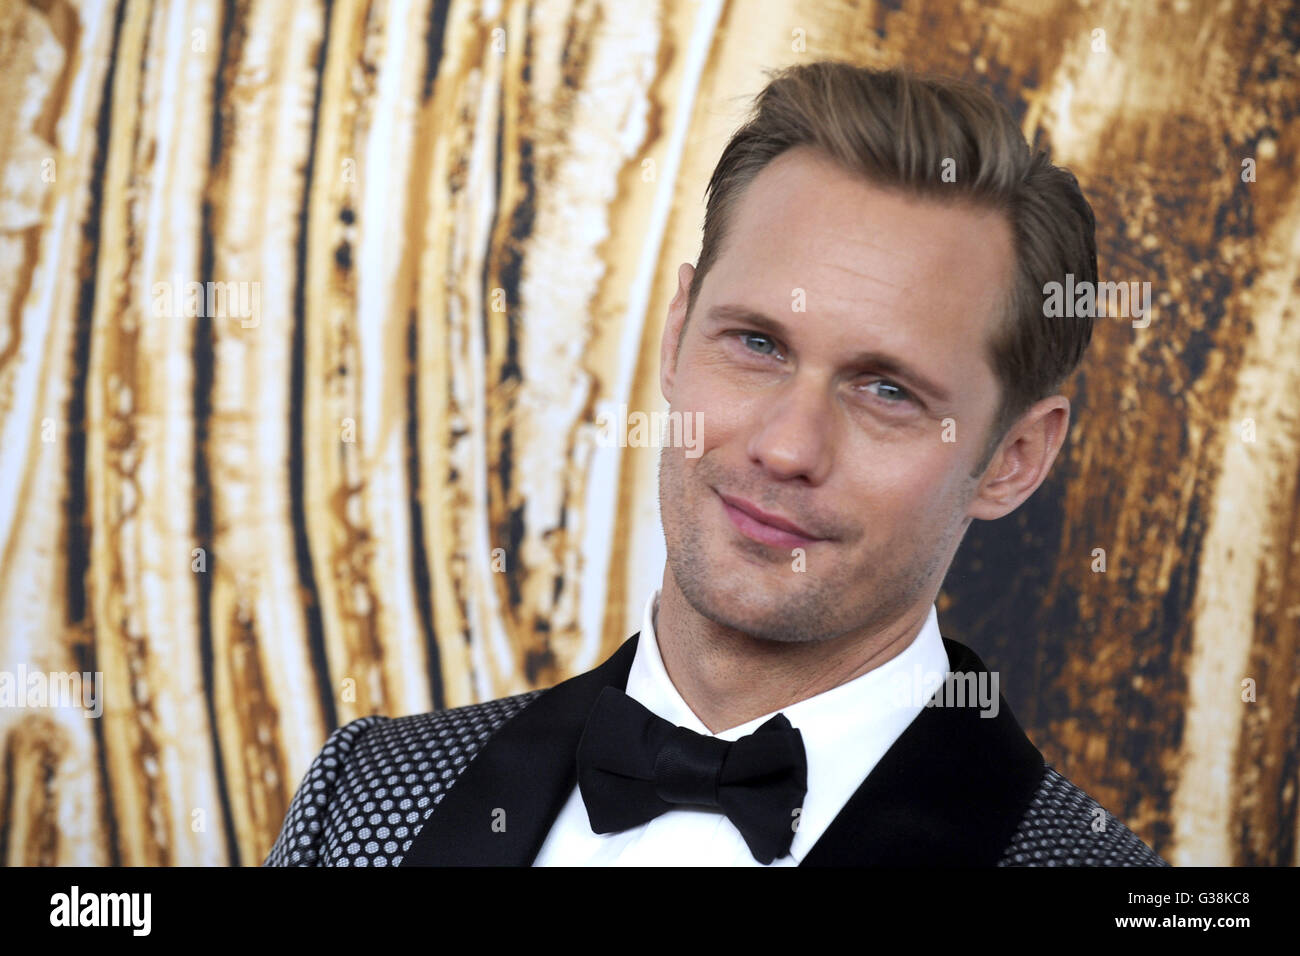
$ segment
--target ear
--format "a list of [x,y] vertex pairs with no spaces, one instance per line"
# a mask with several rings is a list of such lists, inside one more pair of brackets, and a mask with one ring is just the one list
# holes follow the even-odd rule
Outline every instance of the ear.
[[1008,431],[986,468],[968,511],[970,517],[985,520],[994,520],[1012,512],[1036,490],[1046,477],[1063,443],[1068,430],[1070,411],[1069,401],[1061,394],[1044,399],[1031,406]]
[[689,294],[695,270],[691,263],[681,263],[678,272],[679,287],[670,304],[661,342],[660,369],[661,392],[671,407],[673,384],[675,375],[677,356],[680,340],[686,320]]

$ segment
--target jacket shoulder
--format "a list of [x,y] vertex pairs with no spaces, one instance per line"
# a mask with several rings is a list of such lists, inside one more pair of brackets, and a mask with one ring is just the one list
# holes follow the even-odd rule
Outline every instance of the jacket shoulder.
[[545,691],[535,691],[451,709],[392,718],[376,715],[358,718],[333,731],[309,767],[292,800],[281,831],[263,866],[397,866],[425,822],[460,774],[496,731]]
[[1160,857],[1133,832],[1083,791],[1051,767],[1047,766],[1037,789],[998,866],[1170,866]]

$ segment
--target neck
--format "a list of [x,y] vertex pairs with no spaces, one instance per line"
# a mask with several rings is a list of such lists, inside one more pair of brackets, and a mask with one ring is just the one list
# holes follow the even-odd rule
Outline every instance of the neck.
[[883,625],[820,641],[789,643],[756,638],[703,617],[686,601],[666,566],[654,627],[660,653],[671,682],[692,711],[715,734],[784,708],[838,686],[879,667],[905,650],[924,626],[934,596]]

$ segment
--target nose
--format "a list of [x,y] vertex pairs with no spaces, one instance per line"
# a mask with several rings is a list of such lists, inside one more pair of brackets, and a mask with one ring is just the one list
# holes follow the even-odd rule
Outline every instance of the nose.
[[834,453],[833,410],[824,387],[811,380],[802,382],[792,381],[764,398],[757,408],[757,424],[750,436],[747,451],[752,461],[760,465],[772,478],[780,480],[801,479],[812,485],[822,484],[829,472]]

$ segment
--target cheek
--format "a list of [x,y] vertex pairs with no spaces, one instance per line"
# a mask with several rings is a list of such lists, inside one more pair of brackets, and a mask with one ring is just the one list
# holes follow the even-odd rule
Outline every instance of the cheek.
[[960,466],[954,453],[927,447],[868,451],[857,458],[857,464],[848,466],[856,478],[844,498],[860,513],[869,537],[871,526],[886,526],[905,536],[921,528],[941,525],[952,500],[953,469]]
[[[700,443],[704,451],[729,442],[743,430],[749,404],[754,398],[752,392],[732,391],[717,387],[706,387],[700,382],[678,390],[671,408],[684,414],[698,415],[697,419]],[[687,461],[688,467],[694,462]]]

